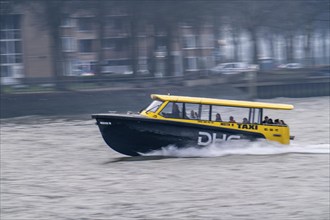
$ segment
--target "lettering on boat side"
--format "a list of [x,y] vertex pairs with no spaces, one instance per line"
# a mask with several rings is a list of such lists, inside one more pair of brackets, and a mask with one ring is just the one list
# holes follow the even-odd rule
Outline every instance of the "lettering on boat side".
[[248,124],[238,124],[238,128],[241,129],[242,128],[243,129],[247,129],[258,130],[258,125]]
[[211,121],[204,120],[200,120],[196,122],[200,123],[204,123],[205,125],[205,123],[208,124],[213,124],[213,122]]
[[228,123],[224,122],[219,123],[223,126],[231,126],[231,123],[226,122]]
[[201,132],[200,130],[198,138],[198,145],[203,145],[203,146],[207,145],[212,144],[223,141],[236,140],[240,139],[240,136],[238,135],[232,135],[222,134],[222,136],[221,138],[217,138],[217,134],[215,133]]
[[103,121],[99,122],[101,125],[111,125],[111,122],[106,122]]

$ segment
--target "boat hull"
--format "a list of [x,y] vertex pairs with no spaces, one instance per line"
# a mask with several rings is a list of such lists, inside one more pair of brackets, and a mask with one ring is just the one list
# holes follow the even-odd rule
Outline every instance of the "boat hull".
[[109,147],[118,152],[125,155],[136,156],[153,151],[162,149],[162,148],[170,145],[174,145],[179,148],[183,148],[191,146],[205,147],[213,143],[217,143],[239,139],[244,139],[253,140],[261,138],[265,138],[262,134],[245,131],[240,131],[233,129],[229,129],[204,125],[199,125],[166,120],[154,119],[140,116],[126,115],[117,115],[106,114],[102,115],[92,115],[92,118],[96,119],[99,128],[103,138]]

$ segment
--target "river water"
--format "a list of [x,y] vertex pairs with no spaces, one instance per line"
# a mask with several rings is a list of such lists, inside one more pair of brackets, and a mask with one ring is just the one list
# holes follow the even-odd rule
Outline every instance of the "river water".
[[265,142],[244,143],[238,142],[234,145],[222,147],[214,146],[200,150],[192,147],[184,150],[178,150],[173,145],[162,151],[152,153],[148,155],[134,158],[126,157],[114,152],[105,145],[93,120],[86,117],[74,117],[50,118],[31,116],[1,120],[1,220],[32,219],[48,220],[53,219],[189,219],[275,219],[300,219],[317,220],[330,219],[329,206],[330,201],[329,194],[329,97],[297,98],[280,98],[264,101],[295,104],[295,111],[278,111],[278,117],[285,120],[291,126],[291,132],[296,138],[289,147]]

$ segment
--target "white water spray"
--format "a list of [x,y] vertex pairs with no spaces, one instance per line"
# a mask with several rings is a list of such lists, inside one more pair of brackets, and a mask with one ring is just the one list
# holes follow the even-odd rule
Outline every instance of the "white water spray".
[[253,142],[243,141],[239,141],[231,142],[227,142],[220,145],[218,144],[208,146],[202,148],[194,146],[189,147],[185,148],[177,148],[176,146],[172,145],[165,147],[160,150],[155,151],[145,154],[141,154],[144,156],[161,156],[184,157],[216,157],[230,155],[273,155],[294,153],[307,154],[330,154],[330,148],[329,144],[320,144],[310,145],[295,143],[288,146],[279,144],[274,142],[261,141]]

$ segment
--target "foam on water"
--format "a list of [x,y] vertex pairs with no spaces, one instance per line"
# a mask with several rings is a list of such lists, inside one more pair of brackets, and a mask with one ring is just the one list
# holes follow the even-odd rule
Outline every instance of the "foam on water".
[[185,148],[179,148],[174,145],[172,145],[165,147],[160,150],[155,151],[145,154],[141,154],[144,156],[162,156],[185,157],[216,157],[230,155],[266,155],[287,154],[291,153],[312,154],[330,154],[330,149],[329,144],[312,144],[308,145],[300,143],[295,143],[288,146],[286,145],[281,145],[277,143],[264,141],[251,142],[245,141],[235,141],[235,143],[231,142],[227,142],[222,144],[216,144],[201,148],[199,147],[193,146]]

